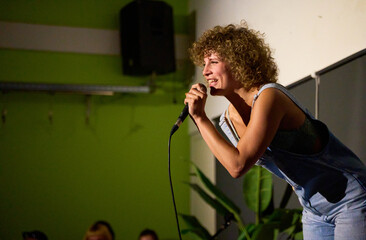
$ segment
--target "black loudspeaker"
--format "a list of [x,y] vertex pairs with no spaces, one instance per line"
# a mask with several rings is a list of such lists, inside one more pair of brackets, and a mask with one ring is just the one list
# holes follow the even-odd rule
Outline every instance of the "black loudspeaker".
[[137,0],[128,4],[120,10],[120,29],[121,49],[123,74],[128,75],[148,75],[154,72],[157,74],[164,74],[175,71],[176,67],[175,63],[174,42],[173,19],[172,8],[164,2],[158,1]]

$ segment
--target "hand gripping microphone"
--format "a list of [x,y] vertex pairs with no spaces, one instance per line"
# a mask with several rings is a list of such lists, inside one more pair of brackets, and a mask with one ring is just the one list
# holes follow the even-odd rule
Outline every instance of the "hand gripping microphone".
[[[189,104],[186,104],[179,116],[176,122],[173,126],[170,134],[173,135],[178,129],[188,115],[189,114],[188,105]],[[207,90],[206,86],[201,83],[199,83],[201,90],[203,90],[205,93]]]

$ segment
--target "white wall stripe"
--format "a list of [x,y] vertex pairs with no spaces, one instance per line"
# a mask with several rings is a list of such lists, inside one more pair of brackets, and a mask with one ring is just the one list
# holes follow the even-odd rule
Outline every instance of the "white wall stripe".
[[[67,52],[92,54],[113,55],[120,55],[120,49],[119,30],[112,30],[84,28],[56,26],[8,22],[0,21],[0,48],[31,50],[44,51]],[[175,35],[175,52],[177,60],[187,59],[188,36],[184,35]]]

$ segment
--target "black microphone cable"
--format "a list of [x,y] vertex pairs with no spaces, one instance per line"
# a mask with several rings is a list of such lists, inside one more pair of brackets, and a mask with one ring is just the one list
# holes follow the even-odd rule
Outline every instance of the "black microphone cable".
[[173,134],[172,131],[169,138],[168,149],[168,164],[169,178],[170,186],[172,197],[172,198],[174,209],[176,221],[179,237],[180,240],[182,240],[181,235],[180,227],[179,226],[179,222],[176,205],[175,200],[173,187],[171,175],[171,156],[170,152],[171,140]]
[[[179,237],[180,240],[182,240],[181,235],[180,227],[179,226],[179,222],[176,205],[175,200],[173,187],[171,175],[171,156],[170,152],[171,140],[172,136],[178,129],[185,119],[189,114],[188,108],[188,104],[186,104],[183,110],[179,116],[177,121],[176,122],[173,126],[170,133],[168,145],[168,165],[169,179],[172,197],[176,221]],[[201,89],[206,92],[207,90],[206,86],[205,86],[202,84],[200,84]]]
[[186,104],[183,110],[179,116],[177,121],[176,122],[173,126],[170,133],[168,145],[168,165],[169,179],[172,197],[173,204],[174,208],[175,215],[177,227],[178,229],[179,239],[182,240],[181,235],[179,224],[179,222],[176,205],[175,200],[173,187],[171,175],[171,156],[170,151],[171,147],[171,140],[172,136],[178,129],[188,115],[188,104]]

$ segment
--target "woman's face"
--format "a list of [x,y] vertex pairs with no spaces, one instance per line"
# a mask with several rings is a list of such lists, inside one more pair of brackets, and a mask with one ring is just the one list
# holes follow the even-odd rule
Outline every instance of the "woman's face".
[[220,95],[224,96],[229,93],[236,87],[238,82],[234,81],[229,67],[227,63],[221,60],[219,56],[215,53],[211,53],[211,54],[205,57],[204,60],[203,76],[204,76],[210,88],[210,95]]

